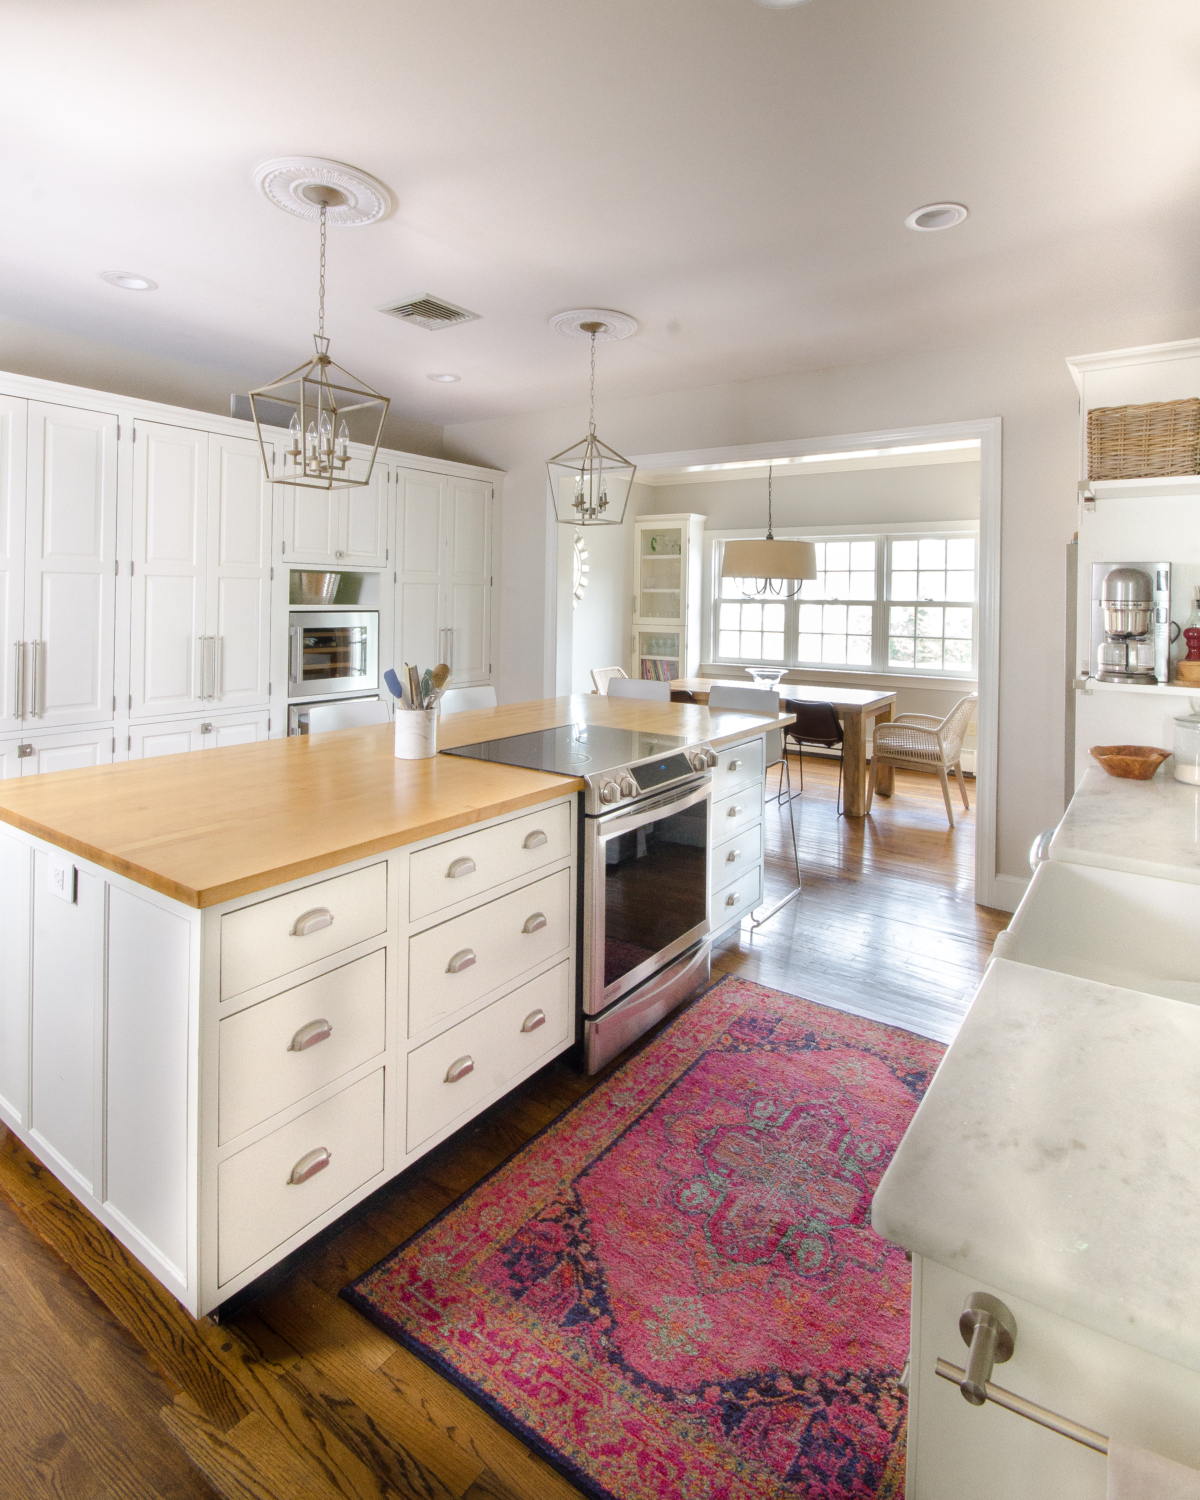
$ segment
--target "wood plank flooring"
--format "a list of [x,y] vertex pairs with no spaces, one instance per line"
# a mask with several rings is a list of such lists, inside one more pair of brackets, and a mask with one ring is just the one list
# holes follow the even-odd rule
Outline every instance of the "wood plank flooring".
[[[414,1500],[569,1500],[579,1493],[460,1392],[338,1300],[339,1289],[414,1232],[588,1090],[592,1084],[561,1061],[550,1066],[349,1215],[261,1286],[259,1297],[222,1322],[194,1322],[13,1136],[0,1133],[0,1492],[8,1500]],[[864,821],[835,816],[836,768],[806,757],[804,795],[794,802],[804,894],[757,932],[739,930],[714,953],[714,968],[936,1035],[950,1034],[1005,917],[972,903],[973,813],[949,833],[936,779],[898,772],[896,794]],[[768,806],[769,900],[795,878],[786,826],[772,803]]]

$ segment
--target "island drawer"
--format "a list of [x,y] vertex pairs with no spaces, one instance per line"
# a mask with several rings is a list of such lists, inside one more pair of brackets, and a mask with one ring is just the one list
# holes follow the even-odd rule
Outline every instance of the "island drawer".
[[540,1058],[572,1041],[574,1009],[569,961],[563,962],[408,1054],[407,1149],[410,1153],[445,1126],[472,1113]]
[[734,837],[713,848],[711,859],[712,863],[710,884],[713,892],[722,889],[745,874],[760,863],[762,856],[762,826],[760,822],[756,822]]
[[439,1020],[513,980],[568,947],[570,935],[570,871],[565,869],[409,938],[409,1036],[417,1036]]
[[409,917],[415,921],[570,855],[572,847],[573,804],[562,803],[439,843],[410,855]]
[[764,774],[764,742],[761,737],[718,752],[718,762],[713,771],[714,798],[723,798],[736,788],[762,779]]
[[221,918],[221,997],[223,1001],[384,932],[387,925],[387,864],[380,862],[226,914]]
[[713,803],[712,824],[712,835],[714,846],[741,832],[750,824],[761,819],[762,809],[762,786],[748,786]]
[[710,898],[710,925],[714,932],[736,918],[746,916],[760,903],[762,894],[762,866],[757,866],[741,876],[737,881],[714,892]]
[[223,1019],[219,1031],[218,1138],[221,1145],[319,1089],[384,1051],[386,955],[381,949]]
[[384,1169],[384,1070],[380,1069],[221,1163],[218,1169],[218,1282],[222,1285],[263,1257]]

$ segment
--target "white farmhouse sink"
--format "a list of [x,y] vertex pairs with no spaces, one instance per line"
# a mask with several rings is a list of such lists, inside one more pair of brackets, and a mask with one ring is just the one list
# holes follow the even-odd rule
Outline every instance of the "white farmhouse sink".
[[993,956],[1200,1005],[1200,885],[1053,860],[1040,864],[1008,929],[997,936]]

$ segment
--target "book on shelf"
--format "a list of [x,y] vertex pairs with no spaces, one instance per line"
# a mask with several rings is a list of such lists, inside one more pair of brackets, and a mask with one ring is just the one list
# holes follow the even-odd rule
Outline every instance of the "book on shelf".
[[642,656],[642,678],[648,680],[669,682],[678,676],[678,660],[674,658],[652,657]]

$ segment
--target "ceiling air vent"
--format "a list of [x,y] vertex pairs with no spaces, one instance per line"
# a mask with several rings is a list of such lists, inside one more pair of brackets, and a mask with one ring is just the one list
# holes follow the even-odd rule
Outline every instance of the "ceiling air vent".
[[423,297],[404,303],[381,307],[380,311],[406,322],[420,326],[430,331],[434,331],[477,319],[482,316],[426,293]]

